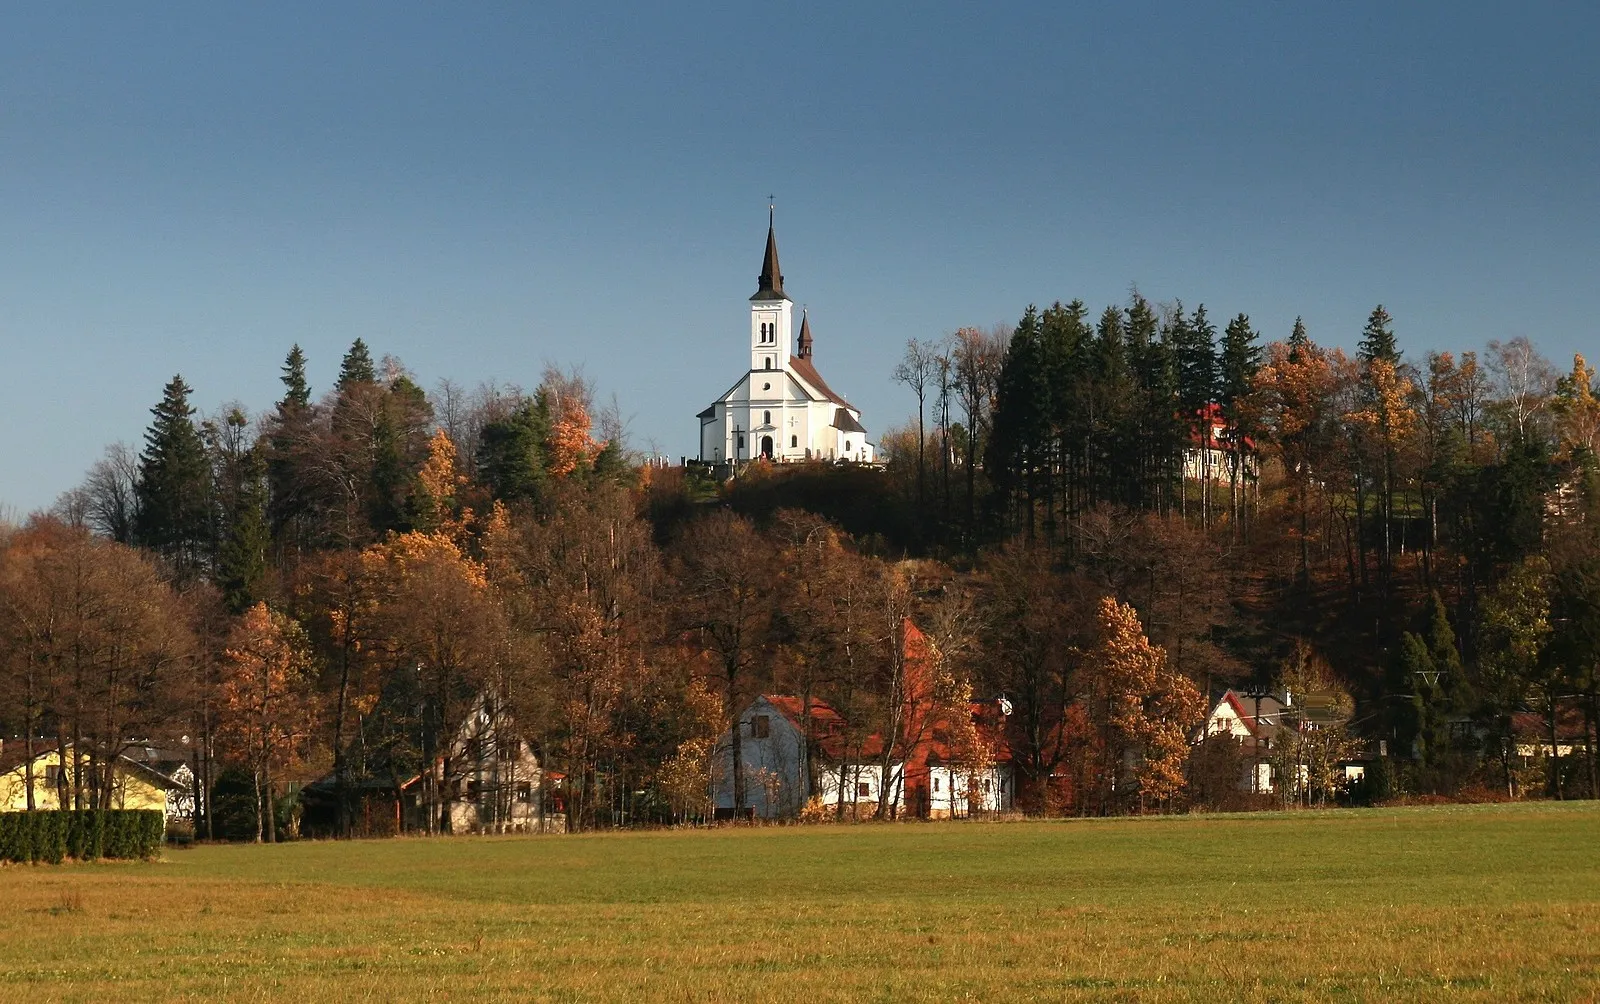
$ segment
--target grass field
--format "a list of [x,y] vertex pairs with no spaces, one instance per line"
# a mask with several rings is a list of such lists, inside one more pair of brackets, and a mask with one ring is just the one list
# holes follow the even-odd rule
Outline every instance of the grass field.
[[1037,823],[908,825],[210,847],[173,852],[162,863],[0,868],[0,999],[9,1000],[600,1000],[1452,1000],[1584,1000],[1600,996],[1600,805],[1568,803]]

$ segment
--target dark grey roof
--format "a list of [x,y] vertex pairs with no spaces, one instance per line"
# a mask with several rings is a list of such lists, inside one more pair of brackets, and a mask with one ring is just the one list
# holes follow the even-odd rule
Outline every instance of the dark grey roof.
[[866,430],[855,418],[850,411],[840,406],[836,411],[832,426],[840,431],[850,433],[858,433],[865,434]]
[[783,276],[779,266],[778,255],[772,216],[769,209],[769,228],[762,270],[758,278],[758,291],[750,299],[754,301],[779,301],[788,299],[783,289]]

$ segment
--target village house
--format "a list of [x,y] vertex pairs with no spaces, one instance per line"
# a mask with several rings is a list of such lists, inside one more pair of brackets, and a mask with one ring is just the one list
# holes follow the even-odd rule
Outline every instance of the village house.
[[1241,436],[1236,443],[1230,436],[1223,408],[1213,402],[1201,409],[1192,421],[1188,442],[1182,450],[1182,469],[1184,479],[1194,481],[1204,480],[1227,483],[1236,479],[1241,485],[1254,482],[1259,474],[1259,458],[1255,442],[1249,437]]
[[[1343,725],[1347,718],[1332,694],[1318,693],[1297,694],[1286,691],[1271,693],[1243,693],[1229,689],[1217,701],[1194,738],[1196,742],[1226,734],[1238,741],[1244,758],[1237,786],[1242,793],[1272,794],[1285,779],[1279,775],[1284,744],[1292,742],[1297,734]],[[1350,784],[1365,777],[1366,764],[1363,760],[1353,759],[1337,765],[1343,784]],[[1309,769],[1305,764],[1294,764],[1291,790],[1299,792],[1308,781]]]
[[[544,771],[533,747],[517,729],[507,709],[486,692],[475,699],[451,738],[449,758],[437,757],[429,770],[395,775],[380,769],[347,778],[344,786],[350,802],[351,826],[360,834],[373,836],[438,831],[447,817],[449,833],[491,833],[564,831],[566,826],[558,774]],[[339,782],[331,773],[306,786],[301,797],[306,810],[301,826],[310,835],[329,835],[337,831]]]
[[743,711],[736,722],[744,792],[743,805],[736,808],[732,732],[724,733],[717,747],[713,777],[713,802],[718,818],[794,819],[811,803],[823,811],[859,818],[874,815],[886,799],[893,817],[944,818],[1008,811],[1013,807],[1014,779],[1009,748],[1003,736],[1011,705],[1003,699],[971,702],[965,710],[971,721],[952,722],[950,709],[935,709],[931,703],[927,639],[909,620],[903,625],[906,656],[907,694],[898,746],[887,759],[882,735],[854,727],[825,700],[787,695],[761,695]]
[[[181,783],[125,755],[118,755],[113,761],[109,804],[94,807],[123,810],[160,810],[170,822],[180,806],[187,804],[192,814],[192,788],[185,789]],[[71,745],[63,749],[52,744],[46,749],[41,740],[32,756],[33,808],[47,811],[74,807],[72,795],[74,766]],[[27,782],[29,757],[22,744],[14,740],[0,745],[0,811],[24,811],[28,809]],[[84,788],[99,789],[103,779],[98,766],[82,763]],[[85,794],[91,801],[96,796]]]

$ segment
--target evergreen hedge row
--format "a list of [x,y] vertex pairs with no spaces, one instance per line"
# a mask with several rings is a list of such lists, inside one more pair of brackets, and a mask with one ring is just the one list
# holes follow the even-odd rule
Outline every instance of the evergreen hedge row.
[[68,857],[80,860],[111,859],[146,859],[158,856],[164,839],[165,823],[164,814],[158,810],[0,812],[0,861],[23,863],[59,863]]

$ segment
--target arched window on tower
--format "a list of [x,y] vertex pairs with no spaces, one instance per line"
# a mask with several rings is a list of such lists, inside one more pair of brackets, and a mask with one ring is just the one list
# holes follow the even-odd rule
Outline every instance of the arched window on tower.
[[771,424],[771,411],[763,411],[763,424],[767,425]]
[[769,356],[765,357],[764,366],[765,370],[771,370],[773,367],[773,358]]

